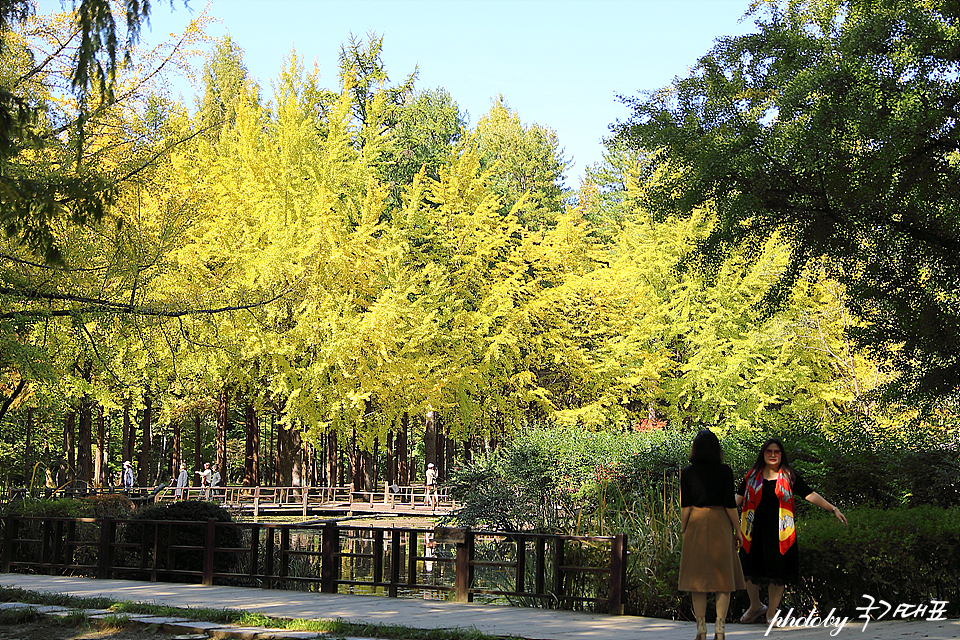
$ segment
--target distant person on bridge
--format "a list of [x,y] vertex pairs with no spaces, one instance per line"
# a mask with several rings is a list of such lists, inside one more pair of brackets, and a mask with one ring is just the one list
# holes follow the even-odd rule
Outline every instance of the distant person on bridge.
[[187,465],[181,462],[179,474],[176,480],[176,487],[175,496],[177,500],[185,499],[185,493],[184,489],[188,486],[189,480],[189,475],[187,469]]
[[129,495],[133,488],[135,483],[135,478],[131,462],[129,461],[124,461],[123,465],[122,480],[123,489],[125,494]]
[[437,487],[438,485],[438,474],[433,463],[427,464],[425,488],[425,506],[432,506],[435,510],[438,505]]
[[201,485],[204,489],[204,500],[210,500],[210,490],[212,473],[211,468],[211,464],[208,462],[204,464],[204,470],[194,472],[199,475],[200,475]]
[[219,496],[219,492],[215,488],[219,487],[221,482],[221,475],[219,471],[219,464],[213,464],[212,468],[212,472],[210,478],[210,485],[213,489],[212,493],[214,500]]

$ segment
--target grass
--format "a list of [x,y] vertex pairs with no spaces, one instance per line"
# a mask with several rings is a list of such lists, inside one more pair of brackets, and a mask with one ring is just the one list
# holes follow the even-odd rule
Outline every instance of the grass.
[[[386,640],[522,640],[514,637],[493,636],[471,629],[419,629],[397,625],[352,623],[341,620],[319,620],[271,618],[262,614],[229,609],[177,608],[166,606],[113,600],[108,598],[83,598],[60,594],[35,592],[17,588],[0,587],[0,602],[18,602],[29,604],[62,606],[72,608],[71,617],[75,615],[79,618],[75,623],[63,621],[72,626],[79,626],[87,621],[85,609],[109,609],[113,614],[103,620],[103,626],[121,628],[129,624],[128,614],[147,614],[166,617],[176,617],[199,621],[302,631],[311,631],[339,636],[371,637]],[[0,624],[16,624],[5,620],[28,615],[20,622],[35,620],[39,615],[35,609],[0,610]]]
[[37,621],[42,617],[36,609],[28,607],[23,608],[0,610],[0,626],[14,625],[33,622]]

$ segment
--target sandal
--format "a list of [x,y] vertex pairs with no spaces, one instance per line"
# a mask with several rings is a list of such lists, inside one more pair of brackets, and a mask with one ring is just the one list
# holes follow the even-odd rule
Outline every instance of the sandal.
[[760,609],[752,615],[748,615],[750,611],[749,608],[740,619],[741,624],[748,624],[756,622],[759,618],[765,614],[768,609],[767,605],[762,605]]

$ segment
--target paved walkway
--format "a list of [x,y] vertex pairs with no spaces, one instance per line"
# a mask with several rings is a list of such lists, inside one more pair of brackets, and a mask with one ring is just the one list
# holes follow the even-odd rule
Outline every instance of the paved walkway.
[[[460,604],[441,601],[338,594],[325,594],[248,588],[13,574],[0,574],[0,585],[33,591],[59,593],[82,597],[106,597],[117,600],[151,603],[181,608],[223,608],[253,611],[277,618],[338,619],[353,622],[392,624],[425,629],[458,627],[475,629],[490,635],[515,636],[532,640],[693,640],[696,627],[691,623],[647,618],[474,604]],[[783,640],[825,640],[832,637],[865,640],[960,640],[960,620],[870,622],[864,631],[863,620],[851,620],[838,632],[836,628],[775,628],[765,637]],[[764,625],[728,624],[726,637],[731,640],[750,640],[764,638],[768,628]],[[713,637],[713,625],[709,625],[708,639]]]

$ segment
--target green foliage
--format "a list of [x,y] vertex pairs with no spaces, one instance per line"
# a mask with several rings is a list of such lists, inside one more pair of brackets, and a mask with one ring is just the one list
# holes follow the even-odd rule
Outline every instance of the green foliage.
[[100,496],[92,496],[84,498],[60,498],[52,500],[36,499],[27,499],[9,503],[8,508],[11,513],[25,516],[49,518],[61,517],[70,518],[83,518],[106,517],[122,518],[130,515],[133,511],[133,503],[124,496],[117,494],[107,494]]
[[953,605],[952,613],[956,613],[955,604],[960,598],[956,576],[960,574],[960,509],[924,506],[915,508],[877,509],[858,508],[845,511],[850,525],[847,529],[834,518],[798,519],[798,540],[801,547],[801,582],[791,600],[804,606],[815,603],[820,611],[828,611],[834,607],[848,615],[857,615],[856,607],[865,605],[862,594],[866,593],[893,603],[927,603],[932,599],[948,601]]
[[22,607],[24,608],[6,609],[0,611],[0,625],[18,625],[37,621],[42,617],[38,610],[34,607]]
[[507,212],[525,196],[531,200],[533,207],[521,217],[521,222],[526,229],[541,230],[555,224],[554,214],[562,209],[561,204],[563,173],[568,163],[563,157],[558,138],[553,130],[538,124],[526,125],[521,122],[518,113],[509,109],[503,96],[499,96],[489,111],[477,122],[476,131],[485,169],[489,167],[491,186],[501,201],[502,211]]
[[[735,473],[744,471],[753,464],[759,446],[769,433],[783,439],[792,463],[814,490],[844,508],[861,507],[893,508],[932,505],[943,507],[960,506],[960,454],[955,441],[937,437],[934,432],[917,428],[902,431],[869,429],[855,420],[840,421],[826,430],[811,421],[782,419],[765,422],[765,430],[752,433],[732,434],[722,441],[725,452],[729,449],[731,440],[745,451],[743,467],[733,466]],[[801,512],[808,511],[812,508],[801,501]]]
[[776,237],[789,249],[789,261],[761,304],[769,308],[784,303],[804,269],[817,259],[845,289],[845,302],[864,323],[846,330],[859,349],[879,360],[889,360],[899,392],[937,400],[960,389],[960,254],[956,250],[960,236],[960,165],[955,161],[960,131],[955,125],[956,67],[956,8],[952,3],[813,0],[755,1],[749,14],[757,20],[757,33],[721,39],[692,69],[690,75],[665,88],[623,100],[634,110],[631,119],[615,126],[618,141],[645,155],[642,204],[661,221],[673,216],[689,217],[705,206],[716,206],[717,222],[688,259],[714,277],[730,252],[743,251],[757,262],[768,239]]

